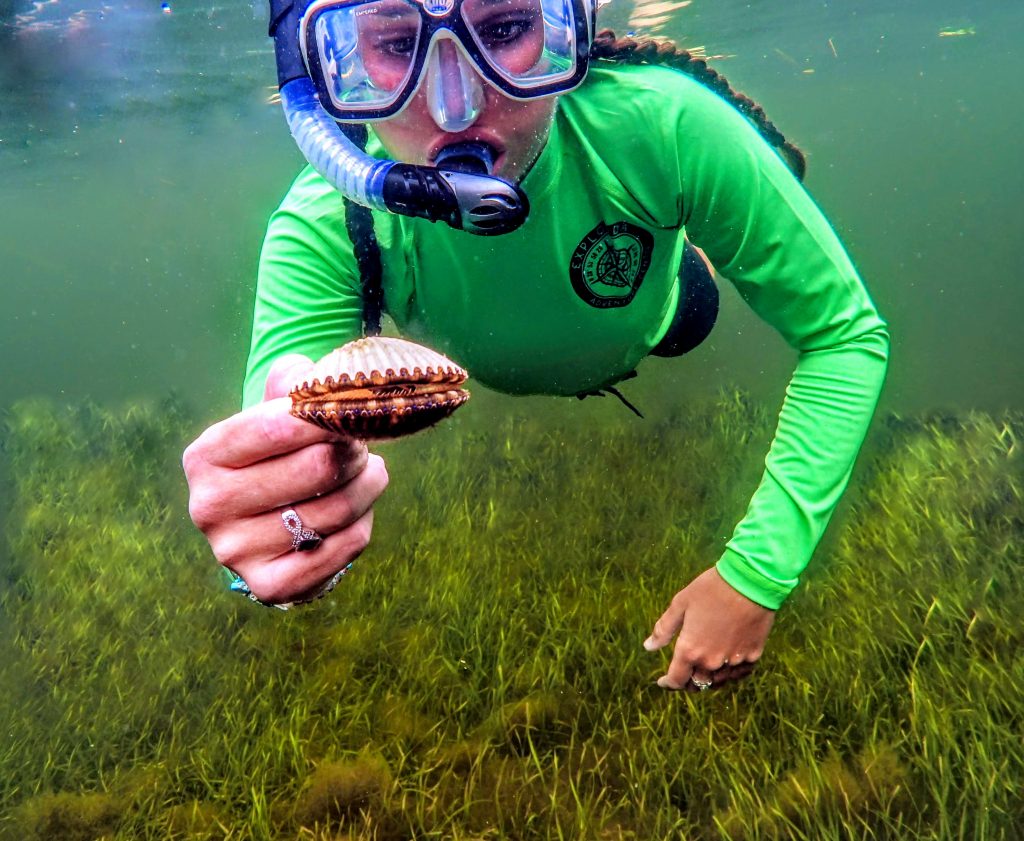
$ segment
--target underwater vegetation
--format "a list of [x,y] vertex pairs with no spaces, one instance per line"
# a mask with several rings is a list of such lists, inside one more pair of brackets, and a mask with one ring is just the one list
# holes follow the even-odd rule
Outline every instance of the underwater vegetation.
[[374,542],[330,599],[287,613],[261,608],[227,592],[205,542],[188,520],[180,451],[204,424],[171,404],[112,409],[25,401],[7,414],[3,435],[11,483],[6,557],[0,569],[0,839],[136,840],[141,839],[701,839],[1015,839],[1024,825],[1024,498],[1024,416],[969,413],[879,418],[843,506],[801,587],[781,611],[768,651],[755,673],[741,684],[707,694],[667,693],[653,685],[669,654],[644,652],[641,643],[671,595],[715,558],[756,481],[772,424],[770,413],[736,393],[727,393],[659,422],[627,420],[595,429],[511,417],[480,431],[455,424],[386,448],[392,484],[377,510]]

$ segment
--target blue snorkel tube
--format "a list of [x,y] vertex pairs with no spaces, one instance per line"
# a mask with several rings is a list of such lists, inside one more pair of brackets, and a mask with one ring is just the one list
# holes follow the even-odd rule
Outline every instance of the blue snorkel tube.
[[454,228],[482,235],[495,235],[511,232],[523,224],[529,212],[528,198],[519,187],[495,176],[469,171],[415,165],[370,157],[351,141],[322,106],[304,63],[299,44],[299,24],[309,0],[270,0],[271,12],[269,34],[274,40],[279,88],[283,107],[291,133],[303,155],[318,173],[350,200],[373,209],[444,222]]

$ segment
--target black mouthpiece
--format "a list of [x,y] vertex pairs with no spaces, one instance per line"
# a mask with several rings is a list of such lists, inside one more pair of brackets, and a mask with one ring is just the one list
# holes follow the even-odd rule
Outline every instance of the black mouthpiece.
[[452,144],[443,148],[438,154],[435,161],[435,166],[439,169],[482,175],[489,175],[492,171],[496,154],[494,149],[486,143],[471,141]]
[[[384,203],[390,211],[435,221],[442,221],[455,228],[479,235],[498,235],[514,231],[524,223],[529,213],[529,203],[526,196],[518,186],[484,172],[470,172],[454,169],[449,159],[436,168],[397,163],[388,170],[383,187]],[[465,156],[472,162],[475,156]],[[481,159],[475,158],[477,167]]]

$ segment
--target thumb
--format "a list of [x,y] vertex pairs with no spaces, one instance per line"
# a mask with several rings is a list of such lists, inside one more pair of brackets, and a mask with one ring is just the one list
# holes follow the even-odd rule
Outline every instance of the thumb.
[[656,622],[652,633],[642,644],[647,651],[657,651],[666,645],[672,640],[682,627],[686,608],[684,600],[678,595],[674,598],[668,608]]
[[294,353],[282,356],[275,360],[266,378],[264,393],[264,401],[287,396],[297,385],[301,385],[311,372],[314,364],[311,359],[301,354]]

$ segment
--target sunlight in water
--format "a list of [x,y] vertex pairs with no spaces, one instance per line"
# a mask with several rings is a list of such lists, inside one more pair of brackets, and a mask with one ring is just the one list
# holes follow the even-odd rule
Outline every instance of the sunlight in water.
[[633,11],[628,20],[628,29],[650,35],[656,35],[662,32],[666,24],[670,22],[675,14],[692,4],[692,0],[637,0]]

